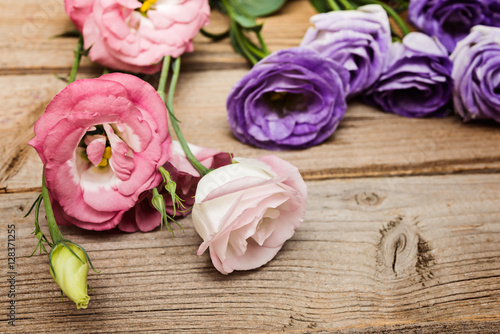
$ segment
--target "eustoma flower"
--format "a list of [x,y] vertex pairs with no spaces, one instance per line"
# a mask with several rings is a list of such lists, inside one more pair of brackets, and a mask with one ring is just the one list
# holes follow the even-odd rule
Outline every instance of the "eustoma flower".
[[165,55],[177,57],[185,52],[193,49],[192,40],[202,26],[208,23],[210,11],[208,0],[147,0],[142,2],[134,0],[111,1],[105,0],[65,0],[66,11],[77,27],[84,35],[85,48],[91,48],[89,55],[92,60],[108,67],[132,72],[153,73],[160,70],[160,62]]
[[483,26],[476,26],[466,38],[459,42],[455,50],[451,56],[454,66],[452,74],[454,81],[454,94],[453,96],[455,111],[462,116],[465,120],[478,119],[492,119],[500,123],[500,28]]
[[316,26],[308,30],[302,41],[301,46],[305,46],[315,50],[325,57],[340,63],[350,72],[350,86],[349,95],[353,96],[363,91],[375,82],[381,73],[391,44],[391,33],[387,12],[380,5],[368,5],[360,7],[356,10],[344,11],[335,11],[316,15],[311,18],[311,22]]
[[168,161],[170,154],[170,139],[167,127],[167,112],[163,102],[152,86],[134,76],[116,73],[105,75],[97,79],[79,80],[69,85],[54,98],[35,125],[35,137],[28,143],[37,150],[45,167],[45,178],[52,200],[57,222],[64,224],[70,223],[85,229],[106,230],[117,226],[125,212],[134,206],[143,192],[158,186],[162,178],[157,169]]
[[[164,197],[167,213],[172,217],[180,216],[181,217],[185,216],[190,212],[195,200],[194,197],[198,183],[201,178],[200,174],[191,164],[186,157],[178,141],[172,141],[172,156],[164,166],[169,173],[171,178],[176,184],[176,195],[181,199],[182,206],[174,208],[171,194],[167,193],[164,188],[159,189],[159,193]],[[128,232],[134,232],[139,231],[146,232],[151,231],[160,225],[161,221],[161,213],[154,209],[151,203],[152,198],[151,193],[144,193],[139,203],[125,214],[118,227],[121,231]],[[197,159],[206,167],[210,169],[216,169],[231,163],[231,157],[229,153],[222,152],[212,149],[189,144],[191,151]]]
[[451,97],[452,87],[451,73],[452,69],[452,64],[448,57],[447,51],[437,40],[419,32],[414,32],[407,35],[401,43],[393,43],[390,50],[388,61],[380,78],[368,91],[365,99],[368,103],[377,105],[385,111],[408,117],[444,116]]
[[235,136],[244,143],[267,149],[279,149],[304,148],[319,144],[325,140],[334,132],[346,111],[346,96],[348,89],[349,73],[340,65],[323,57],[315,51],[305,48],[293,48],[274,53],[257,63],[233,88],[227,100],[228,122]]
[[453,51],[458,41],[467,36],[471,28],[476,25],[480,24],[500,26],[500,6],[497,0],[477,0],[473,1],[467,0],[411,0],[409,6],[408,15],[410,22],[428,35],[437,37],[450,53]]
[[307,187],[296,167],[276,156],[265,156],[258,159],[237,159],[238,163],[225,166],[211,172],[201,179],[198,185],[193,210],[193,222],[198,233],[204,240],[198,251],[199,256],[210,247],[210,256],[215,268],[225,275],[235,270],[249,270],[262,266],[271,260],[281,248],[286,240],[291,238],[304,219],[307,194]]

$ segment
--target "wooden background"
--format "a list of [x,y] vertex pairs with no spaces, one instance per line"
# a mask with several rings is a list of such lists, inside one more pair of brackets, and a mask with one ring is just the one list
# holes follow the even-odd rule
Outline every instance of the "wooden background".
[[[458,118],[434,119],[408,119],[384,113],[357,103],[351,105],[343,122],[332,138],[322,145],[306,150],[275,153],[299,167],[309,186],[308,210],[305,221],[273,261],[261,269],[224,276],[214,269],[207,254],[195,256],[200,241],[189,218],[182,221],[186,233],[178,231],[174,240],[164,231],[130,234],[108,234],[63,227],[63,235],[85,247],[101,274],[89,273],[91,301],[87,310],[77,310],[70,301],[61,302],[60,292],[50,276],[47,257],[43,255],[28,256],[35,247],[32,218],[21,218],[40,191],[42,166],[36,153],[25,144],[33,135],[33,125],[48,103],[66,85],[53,74],[67,75],[71,66],[75,38],[50,38],[73,27],[65,14],[62,0],[24,0],[16,3],[0,0],[0,244],[1,275],[0,280],[0,332],[38,333],[76,331],[86,333],[105,332],[273,333],[382,332],[500,332],[500,125],[486,122],[464,125]],[[183,57],[183,68],[175,104],[186,137],[190,142],[232,152],[239,156],[255,157],[269,153],[243,145],[232,137],[226,121],[225,100],[231,87],[249,68],[243,59],[233,52],[227,41],[213,43],[199,35],[195,41],[195,52]],[[309,24],[308,19],[315,12],[306,0],[291,0],[278,14],[265,19],[264,35],[272,50],[297,46]],[[8,326],[7,227],[10,223],[16,225],[16,327]],[[101,69],[84,59],[79,77],[98,76]],[[214,12],[208,31],[223,31],[226,21]]]

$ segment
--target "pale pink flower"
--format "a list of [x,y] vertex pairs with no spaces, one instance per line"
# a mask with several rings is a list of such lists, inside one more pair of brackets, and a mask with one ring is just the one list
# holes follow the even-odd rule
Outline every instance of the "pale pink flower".
[[[208,23],[210,11],[208,0],[150,0],[143,3],[136,0],[65,0],[66,11],[77,27],[84,34],[84,48],[91,48],[89,55],[92,60],[110,68],[138,73],[152,74],[160,70],[160,62],[164,56],[178,57],[185,52],[193,50],[192,40],[202,27]],[[149,9],[141,11],[142,7]]]
[[70,223],[85,229],[98,230],[107,230],[117,226],[125,212],[137,204],[140,194],[157,186],[162,178],[158,170],[170,157],[171,142],[168,132],[166,108],[162,100],[151,85],[132,75],[113,73],[94,79],[79,80],[69,85],[58,94],[47,107],[45,112],[35,124],[35,137],[29,142],[37,151],[45,167],[45,179],[52,199],[57,222],[63,224]]
[[236,159],[238,163],[222,167],[208,174],[200,180],[196,193],[196,197],[192,215],[195,228],[204,241],[199,247],[198,256],[210,247],[210,256],[216,269],[225,275],[235,270],[250,270],[261,266],[272,260],[287,239],[291,238],[304,219],[307,194],[307,188],[297,168],[276,156],[269,155],[256,159]]

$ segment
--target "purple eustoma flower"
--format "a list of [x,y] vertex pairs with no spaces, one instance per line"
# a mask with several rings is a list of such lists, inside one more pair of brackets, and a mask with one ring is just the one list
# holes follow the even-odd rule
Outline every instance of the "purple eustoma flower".
[[407,35],[401,43],[393,43],[390,50],[388,61],[380,78],[368,92],[365,96],[366,102],[379,106],[385,111],[408,117],[433,117],[445,115],[451,98],[452,86],[451,72],[453,63],[449,60],[446,48],[435,39],[421,33],[414,32]]
[[437,37],[450,53],[453,51],[458,41],[466,37],[473,26],[481,24],[485,25],[500,26],[500,5],[498,0],[411,0],[409,5],[408,16],[410,22],[422,31],[431,36]]
[[452,75],[454,82],[454,91],[453,98],[455,111],[463,117],[467,121],[473,119],[492,119],[500,123],[500,28],[483,26],[475,26],[467,37],[457,44],[457,46],[451,57],[454,64]]
[[319,144],[325,140],[334,132],[346,111],[346,97],[349,74],[341,65],[324,58],[317,52],[304,48],[293,48],[274,53],[257,63],[233,88],[227,100],[228,122],[235,136],[244,143],[271,150],[304,148]]
[[311,18],[311,23],[316,26],[308,30],[302,41],[301,46],[309,47],[319,52],[325,57],[340,63],[350,72],[350,88],[349,95],[353,96],[363,91],[373,84],[381,74],[391,43],[391,33],[387,12],[380,5],[368,5],[360,7],[356,10],[330,12],[316,15]]

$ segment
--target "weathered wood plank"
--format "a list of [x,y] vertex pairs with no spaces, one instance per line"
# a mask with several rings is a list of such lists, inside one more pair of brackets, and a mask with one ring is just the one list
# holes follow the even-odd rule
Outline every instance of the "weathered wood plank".
[[[75,228],[63,228],[64,235],[85,247],[102,274],[91,273],[89,281],[94,290],[89,309],[77,311],[68,301],[61,303],[59,293],[49,276],[47,256],[27,257],[35,245],[30,219],[21,219],[23,213],[35,197],[35,193],[1,194],[0,243],[6,244],[8,222],[16,224],[16,292],[17,330],[27,333],[66,331],[98,332],[103,330],[141,332],[167,331],[176,332],[294,332],[325,333],[336,329],[351,333],[368,331],[451,332],[496,332],[500,327],[500,174],[494,174],[314,181],[308,183],[310,195],[306,220],[274,260],[261,269],[223,276],[213,268],[207,255],[195,256],[200,241],[189,218],[182,221],[186,231],[172,240],[165,230],[144,234],[114,234],[83,231]],[[2,305],[6,305],[7,295],[6,271],[2,270],[0,281]],[[0,252],[0,261],[6,263],[6,250]],[[2,316],[3,328],[7,321]]]
[[[498,125],[486,123],[464,124],[457,118],[451,117],[444,119],[410,119],[384,113],[358,103],[352,103],[346,117],[332,138],[322,145],[307,150],[280,152],[275,153],[298,166],[306,179],[316,179],[394,175],[437,174],[472,172],[492,173],[500,170],[500,133]],[[41,183],[41,163],[35,151],[24,144],[33,136],[33,123],[65,83],[50,75],[13,75],[0,77],[0,99],[3,103],[0,112],[0,191],[16,192],[39,188]],[[242,144],[233,137],[227,123],[225,106],[226,98],[233,84],[244,74],[246,70],[225,70],[221,71],[187,72],[182,73],[175,102],[176,111],[187,140],[193,143],[232,152],[239,156],[257,157],[270,152],[253,148]],[[155,85],[155,76],[150,80]]]
[[0,108],[0,175],[0,184],[7,186],[11,177],[17,180],[18,188],[26,189],[34,186],[41,187],[41,162],[34,150],[26,145],[27,141],[33,137],[33,126],[36,120],[43,112],[50,101],[61,89],[65,87],[65,83],[48,74],[44,76],[6,76],[0,77],[0,100],[3,104]]
[[[26,0],[13,6],[11,2],[5,1],[0,2],[0,65],[0,74],[7,74],[45,72],[55,69],[69,69],[72,64],[72,51],[76,43],[76,38],[52,38],[66,31],[75,29],[64,11],[64,2],[60,0]],[[298,46],[309,24],[309,17],[315,14],[314,10],[306,0],[292,0],[277,14],[264,19],[266,23],[263,33],[271,51]],[[248,68],[245,60],[234,52],[227,40],[218,43],[214,43],[200,35],[195,38],[195,52],[184,56],[186,62],[191,70],[234,68]],[[211,24],[206,28],[210,31],[224,31],[228,24],[226,18],[216,12],[211,15]],[[88,72],[91,64],[88,58],[84,58],[82,64],[82,71]]]

